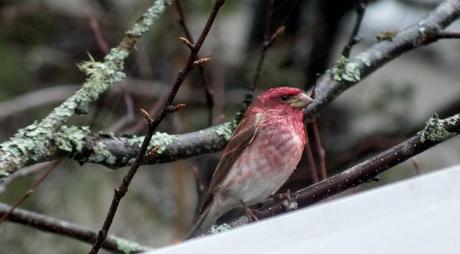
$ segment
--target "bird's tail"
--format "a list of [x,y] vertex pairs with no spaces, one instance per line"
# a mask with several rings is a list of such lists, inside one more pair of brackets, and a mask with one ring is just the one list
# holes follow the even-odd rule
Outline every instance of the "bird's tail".
[[213,199],[213,201],[203,209],[198,218],[194,224],[186,235],[183,240],[187,240],[200,235],[206,233],[206,232],[212,224],[214,224],[217,219],[220,215],[216,213],[216,203]]

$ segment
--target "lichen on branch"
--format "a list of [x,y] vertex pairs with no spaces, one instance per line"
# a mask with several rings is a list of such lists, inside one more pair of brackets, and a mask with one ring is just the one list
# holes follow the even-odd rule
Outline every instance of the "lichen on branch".
[[456,115],[445,119],[440,119],[437,114],[433,114],[433,115],[426,123],[425,128],[421,131],[420,140],[423,143],[427,141],[431,141],[435,142],[439,141],[443,141],[457,134],[458,133],[448,130],[448,128],[455,125],[460,118],[460,115]]
[[358,63],[354,62],[350,62],[349,59],[342,55],[341,55],[336,63],[334,67],[331,68],[331,75],[333,79],[334,80],[340,82],[356,82],[360,81],[361,77],[360,71]]
[[[126,34],[118,46],[114,48],[104,57],[103,61],[99,62],[93,59],[80,65],[80,67],[88,76],[82,87],[73,95],[56,108],[45,118],[26,127],[21,129],[9,140],[0,145],[0,181],[12,173],[21,168],[34,162],[50,157],[55,146],[54,140],[60,127],[76,114],[86,113],[90,104],[95,101],[98,97],[112,86],[122,80],[125,76],[123,71],[124,65],[124,60],[129,56],[129,52],[133,49],[136,42],[143,34],[149,30],[170,2],[166,0],[157,0],[132,27]],[[61,148],[67,149],[69,147],[64,147],[65,143],[60,143]]]

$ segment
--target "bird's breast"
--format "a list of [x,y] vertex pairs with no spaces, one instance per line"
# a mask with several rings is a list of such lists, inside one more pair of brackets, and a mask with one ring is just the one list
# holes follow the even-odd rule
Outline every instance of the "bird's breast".
[[279,189],[288,178],[296,167],[302,155],[305,141],[303,127],[300,132],[296,130],[294,124],[288,121],[279,121],[278,124],[269,124],[262,122],[259,127],[257,134],[253,140],[235,162],[225,180],[222,187],[226,189],[231,194],[242,200],[248,204],[258,203],[263,201]]

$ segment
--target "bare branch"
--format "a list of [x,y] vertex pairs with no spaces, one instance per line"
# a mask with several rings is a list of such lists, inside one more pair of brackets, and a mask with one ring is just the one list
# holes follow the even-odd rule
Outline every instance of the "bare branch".
[[[201,84],[203,88],[205,95],[206,99],[206,103],[208,110],[208,123],[210,127],[213,122],[213,113],[214,101],[213,92],[211,87],[206,80],[205,71],[204,67],[200,65],[198,67]],[[186,45],[191,49],[194,47],[193,42],[193,38],[188,28],[183,10],[180,0],[175,0],[175,4],[179,17],[179,23],[183,30],[186,37],[185,41],[181,39],[184,43]]]
[[305,153],[308,165],[307,166],[312,178],[312,182],[315,183],[319,181],[318,173],[313,155],[311,146],[310,137],[308,129],[308,127],[305,127],[305,136],[306,136],[304,152]]
[[266,2],[267,4],[267,9],[265,17],[265,23],[264,36],[262,44],[262,47],[257,64],[255,73],[252,82],[249,84],[247,93],[246,93],[242,109],[237,113],[236,117],[237,123],[241,120],[247,108],[250,104],[253,98],[256,86],[259,80],[261,73],[266,54],[267,50],[273,45],[273,42],[270,42],[272,37],[277,39],[277,37],[271,35],[271,24],[273,9],[274,0],[270,0]]
[[51,173],[57,166],[60,162],[63,159],[58,159],[60,160],[57,160],[46,170],[44,174],[37,179],[32,185],[27,192],[12,205],[9,211],[1,216],[0,217],[0,223],[1,223],[6,219],[7,219],[10,214],[25,201],[28,197],[32,195],[39,186]]
[[[73,223],[33,212],[21,209],[16,209],[8,216],[7,221],[24,225],[39,229],[45,232],[56,234],[62,236],[66,236],[89,244],[93,242],[96,237],[96,232]],[[113,236],[109,236],[101,247],[107,250],[118,253],[136,253],[148,250],[149,248],[127,240]],[[0,216],[2,216],[8,212],[11,208],[10,206],[0,203]]]
[[439,33],[438,38],[441,39],[460,39],[460,32],[442,31],[444,32]]
[[[391,148],[336,175],[300,190],[292,194],[289,200],[265,204],[263,210],[258,211],[257,215],[259,219],[268,217],[294,209],[306,207],[343,191],[357,186],[374,178],[379,174],[403,162],[424,151],[453,137],[457,136],[460,132],[460,114],[458,114],[442,120],[435,115],[427,121],[425,129],[403,142]],[[230,223],[234,226],[248,223],[247,218],[242,217]]]
[[402,54],[411,50],[437,41],[443,29],[449,25],[460,16],[460,1],[456,0],[447,0],[443,2],[425,18],[396,34],[391,41],[380,41],[367,50],[349,59],[343,57],[337,62],[336,66],[322,75],[317,84],[316,90],[317,96],[314,102],[308,106],[305,112],[310,117],[318,112],[342,93],[365,78],[379,68]]
[[[118,208],[120,202],[127,192],[130,184],[139,167],[143,164],[146,153],[153,135],[159,125],[168,113],[172,113],[184,107],[184,104],[173,105],[174,99],[188,73],[195,67],[199,50],[200,50],[213,24],[218,12],[226,0],[216,0],[213,8],[198,40],[191,51],[185,65],[178,74],[176,80],[171,89],[167,99],[159,113],[154,120],[152,119],[147,111],[141,109],[141,111],[148,122],[148,132],[143,141],[140,149],[133,164],[121,183],[119,187],[115,189],[113,198],[105,220],[89,253],[94,254],[98,253],[98,252],[106,238]],[[149,150],[148,157],[156,157],[159,147],[154,148]],[[209,61],[208,59],[201,62]]]
[[356,8],[356,12],[357,16],[355,24],[349,39],[346,45],[343,49],[341,55],[347,58],[349,57],[352,49],[354,45],[356,45],[359,41],[360,40],[358,36],[359,31],[364,17],[365,11],[365,6],[362,0],[356,0],[357,4]]
[[80,68],[87,73],[88,77],[81,89],[56,108],[45,118],[18,131],[14,137],[0,145],[0,181],[24,166],[29,165],[31,160],[33,161],[49,152],[51,141],[55,132],[75,114],[82,114],[86,113],[90,104],[95,101],[98,97],[112,86],[125,78],[123,71],[124,67],[124,61],[129,55],[134,46],[142,35],[149,30],[149,26],[153,24],[165,9],[169,1],[163,0],[158,0],[152,7],[148,9],[126,34],[117,47],[110,50],[102,62],[98,62],[93,59],[91,61],[81,64]]
[[[343,92],[366,77],[386,63],[411,50],[436,41],[442,32],[441,28],[446,27],[460,16],[460,2],[455,0],[447,0],[442,3],[425,18],[395,35],[394,40],[378,42],[367,50],[351,58],[346,60],[341,72],[335,72],[329,71],[320,78],[316,89],[317,95],[315,100],[307,109],[305,113],[311,117],[327,105]],[[4,172],[12,172],[21,167],[54,159],[58,155],[65,154],[81,162],[87,162],[98,163],[113,168],[129,165],[133,163],[133,159],[138,152],[143,138],[132,135],[123,135],[117,136],[112,133],[100,134],[91,134],[87,127],[63,126],[53,134],[45,145],[41,145],[39,150],[35,149],[31,155],[20,153],[10,156],[10,150],[16,151],[18,143],[7,142],[0,145],[0,162],[4,161],[0,168]],[[221,150],[225,145],[229,138],[235,125],[234,121],[214,126],[203,130],[179,135],[170,135],[163,133],[154,134],[150,147],[160,144],[159,155],[154,161],[148,161],[144,163],[157,163],[168,162]],[[30,140],[37,140],[34,133],[35,128],[27,129],[28,137],[21,130],[20,140],[28,144]],[[356,74],[360,79],[350,79],[350,74]],[[32,144],[28,147],[33,147],[37,144]],[[99,153],[97,148],[102,148]]]

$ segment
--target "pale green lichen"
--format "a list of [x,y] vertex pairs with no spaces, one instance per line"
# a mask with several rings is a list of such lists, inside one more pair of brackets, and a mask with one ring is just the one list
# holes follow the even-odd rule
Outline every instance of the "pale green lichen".
[[148,249],[142,246],[137,243],[123,239],[116,237],[112,236],[111,239],[113,239],[115,241],[118,250],[125,254],[137,253],[139,252],[148,250]]
[[174,143],[177,138],[177,136],[161,132],[157,132],[153,136],[149,146],[149,149],[156,147],[156,153],[160,154],[170,145]]
[[368,52],[364,52],[364,53],[359,54],[361,55],[356,56],[356,60],[361,61],[365,66],[369,67],[371,66],[371,62],[369,58]]
[[102,142],[98,142],[92,147],[92,151],[91,154],[88,158],[88,161],[95,163],[101,163],[110,165],[114,165],[116,163],[117,157],[110,152]]
[[20,168],[26,165],[31,161],[40,161],[40,159],[49,155],[52,136],[53,136],[53,132],[48,129],[43,127],[39,123],[35,122],[33,124],[21,129],[9,140],[0,145],[0,179],[6,176]]
[[210,230],[210,234],[215,234],[228,231],[233,228],[232,227],[232,226],[226,223],[222,223],[224,224],[216,225],[212,225],[212,226]]
[[[32,124],[20,130],[9,140],[0,145],[0,180],[4,178],[22,167],[40,161],[44,158],[49,157],[54,144],[53,141],[54,136],[62,124],[66,123],[73,115],[87,112],[90,103],[96,99],[111,86],[125,78],[123,70],[124,66],[124,61],[128,56],[135,40],[129,44],[123,44],[119,47],[112,49],[102,62],[99,62],[90,57],[90,60],[78,66],[88,75],[88,77],[81,89],[55,109],[46,117],[38,123]],[[130,37],[134,36],[139,37],[149,29],[170,2],[165,0],[158,0],[147,11],[133,26],[127,33]],[[77,135],[71,135],[70,140],[66,140],[64,135],[59,136],[56,141],[59,148],[64,151],[70,152],[73,146],[81,149],[80,143],[75,143],[81,136]],[[109,153],[105,153],[106,158],[97,157],[97,159],[113,162],[115,157]],[[98,148],[101,152],[108,151],[104,147],[99,146]]]
[[81,153],[84,145],[85,138],[90,134],[90,130],[88,126],[62,126],[59,131],[54,136],[53,140],[58,149],[70,153]]
[[148,31],[150,26],[159,18],[160,14],[164,12],[166,6],[171,4],[171,0],[157,0],[152,7],[149,8],[133,26],[133,27],[125,33],[128,35],[134,37],[139,37],[143,34]]
[[433,114],[433,115],[426,123],[425,128],[421,131],[421,135],[420,140],[423,143],[427,141],[431,141],[435,142],[440,141],[444,141],[456,134],[452,132],[450,132],[445,128],[451,125],[455,125],[459,119],[459,115],[454,116],[446,119],[439,119],[439,116],[437,114]]
[[216,130],[215,130],[218,135],[224,137],[224,138],[227,142],[232,136],[233,132],[236,127],[236,122],[234,119],[233,121],[227,122],[220,125],[216,127]]
[[331,76],[333,80],[340,82],[346,81],[347,82],[356,82],[360,80],[361,76],[359,67],[358,63],[348,61],[350,60],[344,56],[340,56],[340,57],[333,68],[332,66],[331,72]]
[[[151,141],[148,147],[148,149],[156,148],[156,152],[159,154],[166,150],[167,147],[175,142],[177,138],[177,135],[172,135],[167,133],[161,132],[156,132],[152,137]],[[129,145],[133,146],[138,147],[140,148],[145,137],[141,136],[133,136],[127,140]]]

